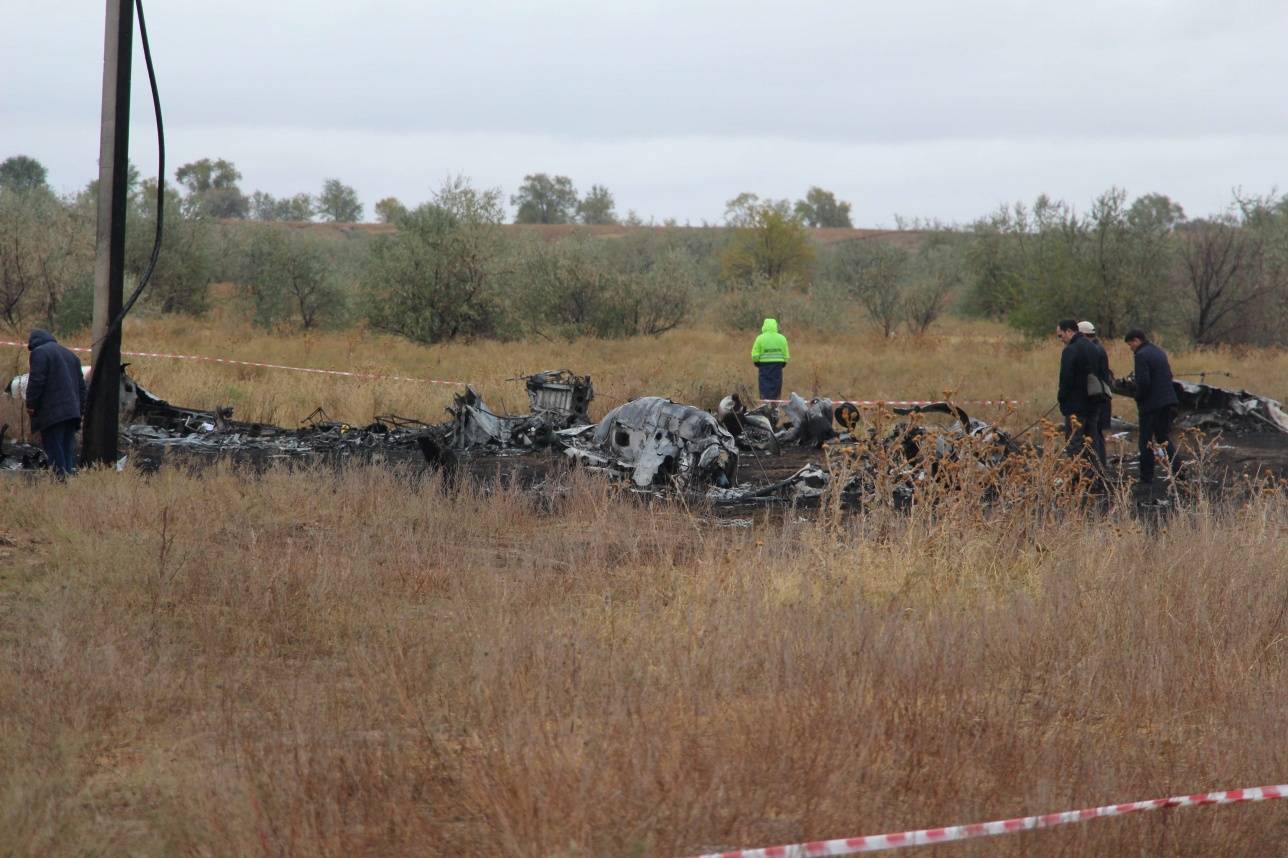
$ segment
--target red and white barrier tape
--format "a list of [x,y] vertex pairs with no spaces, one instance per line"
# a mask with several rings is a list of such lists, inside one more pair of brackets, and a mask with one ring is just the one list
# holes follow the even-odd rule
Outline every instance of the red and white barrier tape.
[[1161,809],[1209,805],[1221,805],[1288,798],[1288,784],[1275,785],[1187,795],[1033,816],[962,825],[760,848],[709,853],[694,858],[800,858],[857,854],[994,836],[1086,821],[1092,819]]
[[[230,365],[276,369],[308,373],[367,379],[404,381],[453,386],[469,386],[468,382],[325,369],[302,367],[207,356],[169,353],[130,351],[121,351],[122,356],[201,361]],[[835,399],[834,404],[852,404],[858,406],[921,406],[930,405],[943,400],[871,400]],[[954,405],[1019,406],[1020,400],[997,399],[993,400],[954,400]],[[0,346],[26,347],[25,343],[0,339]],[[68,346],[73,352],[90,353],[92,349]],[[788,400],[761,400],[762,403],[785,404]]]
[[[155,358],[167,358],[180,360],[205,361],[223,364],[285,370],[308,373],[368,379],[405,381],[454,386],[468,386],[467,382],[430,379],[393,375],[301,367],[259,362],[254,362],[208,356],[150,352],[122,351],[122,356]],[[26,347],[25,343],[0,340],[0,345]],[[74,352],[89,353],[92,349],[68,346]]]
[[[858,406],[923,406],[936,404],[947,400],[867,400],[845,399],[832,399],[833,404],[852,404]],[[1021,400],[1005,399],[979,400],[948,400],[951,404],[964,405],[1009,406],[1017,406],[1021,404]],[[785,404],[788,400],[772,399],[774,400],[759,400],[763,403],[778,404]]]

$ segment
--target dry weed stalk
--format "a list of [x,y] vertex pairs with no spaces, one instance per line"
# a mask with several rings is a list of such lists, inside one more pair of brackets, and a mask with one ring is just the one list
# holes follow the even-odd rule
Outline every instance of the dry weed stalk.
[[[873,503],[856,516],[771,514],[751,528],[714,526],[669,505],[646,507],[578,473],[549,504],[510,488],[443,485],[377,469],[241,477],[230,473],[89,474],[70,484],[5,485],[0,519],[22,562],[0,579],[0,852],[284,855],[669,855],[710,847],[857,834],[1280,779],[1288,760],[1288,638],[1285,623],[1288,511],[1281,493],[1252,492],[1233,510],[1186,505],[1154,528],[1085,508],[1056,485],[1066,467],[1049,452],[989,475],[964,462],[940,469],[907,512]],[[1088,825],[988,844],[988,853],[1276,855],[1284,830],[1273,806]],[[959,499],[976,491],[1000,498],[987,515]]]
[[[4,481],[0,497],[0,855],[677,855],[708,848],[859,834],[1279,780],[1288,766],[1287,504],[1277,478],[1249,478],[1234,506],[1218,506],[1198,479],[1176,484],[1182,504],[1156,523],[1126,516],[1122,494],[1094,510],[1081,500],[1056,426],[1044,425],[1039,449],[981,470],[973,441],[914,486],[907,510],[892,501],[900,473],[930,464],[883,444],[828,451],[837,487],[814,520],[793,511],[760,515],[751,527],[723,527],[671,505],[644,505],[590,475],[574,474],[544,501],[507,487],[443,484],[373,467],[244,478],[228,472],[89,473],[70,483]],[[533,363],[531,343],[419,349],[358,332],[317,333],[310,343],[220,324],[179,331],[171,321],[130,320],[126,339],[161,350],[224,353],[300,365],[343,354],[342,367],[472,379],[488,393]],[[390,411],[432,417],[451,391],[141,361],[139,378],[171,401],[205,407],[232,401],[244,418],[289,421],[319,405],[346,419]],[[1269,805],[1105,822],[954,849],[963,855],[1086,854],[1278,855],[1286,836],[1281,811]],[[542,345],[541,363],[589,370],[611,395],[710,393],[746,380],[745,338],[696,329],[639,341]],[[792,350],[811,354],[821,392],[902,398],[940,390],[943,358],[878,340],[839,344],[801,331]],[[990,391],[955,386],[963,397],[1013,395],[1026,401],[1010,422],[1035,420],[1045,399],[1054,355],[1018,346],[1000,368],[989,350],[954,348],[964,378],[989,378]],[[1288,357],[1219,355],[1247,386],[1274,395]],[[872,469],[859,514],[842,514],[839,486]],[[1199,448],[1190,467],[1204,475],[1210,456]],[[890,431],[892,415],[876,414],[877,438]]]

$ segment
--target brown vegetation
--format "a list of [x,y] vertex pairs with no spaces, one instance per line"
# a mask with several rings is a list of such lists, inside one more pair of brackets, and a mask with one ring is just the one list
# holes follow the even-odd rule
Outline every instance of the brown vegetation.
[[[643,506],[597,480],[575,477],[553,502],[470,486],[454,491],[379,468],[317,473],[87,473],[69,483],[0,479],[0,855],[668,855],[978,820],[1282,780],[1288,767],[1288,511],[1281,493],[1262,494],[1236,510],[1197,505],[1154,528],[1123,513],[1087,514],[1056,493],[1016,491],[1008,512],[984,518],[975,504],[945,502],[904,514],[877,507],[862,515],[771,513],[745,527],[673,505]],[[277,338],[232,323],[184,324],[132,320],[130,345],[260,358],[278,362],[477,379],[485,391],[504,389],[506,376],[563,363],[592,373],[611,397],[656,391],[699,402],[747,379],[745,338],[698,330],[618,343],[484,344],[426,349],[356,332]],[[1019,395],[1028,414],[1045,408],[1056,349],[1027,347],[991,327],[970,326],[914,341],[833,343],[794,333],[793,387],[867,395]],[[1152,814],[927,851],[947,855],[1279,855],[1288,833],[1286,808],[1273,804]],[[247,416],[286,419],[321,403],[350,420],[389,410],[430,417],[448,394],[416,385],[333,380],[213,365],[140,361],[139,378],[176,402],[210,406],[238,389]],[[1204,368],[1234,367],[1244,384],[1276,395],[1283,355],[1203,354]]]
[[[291,365],[472,382],[496,408],[525,408],[522,386],[509,380],[524,373],[565,366],[593,376],[597,393],[594,415],[640,395],[662,395],[711,408],[732,389],[754,390],[755,374],[748,355],[755,331],[732,332],[722,327],[689,327],[650,337],[512,342],[483,341],[426,347],[359,328],[291,334],[260,329],[242,321],[218,299],[209,319],[168,316],[127,320],[127,350],[173,352]],[[1033,420],[1053,403],[1059,343],[1031,343],[999,324],[950,320],[923,336],[887,339],[870,330],[838,335],[803,329],[790,318],[781,319],[795,358],[786,372],[785,391],[869,399],[936,399],[948,392],[961,399],[1018,399],[1021,403],[1014,415],[982,406],[978,415],[1019,427]],[[132,374],[149,390],[173,403],[202,408],[231,404],[241,418],[292,425],[320,405],[335,418],[358,422],[386,412],[435,421],[460,387],[326,376],[158,358],[129,358]],[[1176,372],[1200,371],[1233,373],[1210,380],[1288,401],[1288,352],[1274,349],[1212,349],[1171,354]],[[27,369],[25,349],[0,347],[0,382]],[[1115,374],[1128,374],[1132,355],[1123,343],[1108,344]],[[1116,399],[1116,412],[1134,420],[1133,405]],[[83,346],[87,337],[70,337],[64,342]]]
[[[673,508],[644,509],[597,483],[577,483],[552,511],[514,494],[447,493],[376,469],[337,475],[89,474],[68,485],[0,483],[5,564],[0,583],[0,821],[0,850],[8,854],[407,855],[677,855],[708,847],[851,835],[1283,780],[1288,711],[1286,507],[1271,495],[1230,516],[1199,510],[1154,533],[1125,518],[1106,526],[1073,512],[1046,522],[885,514],[812,522],[776,515],[752,528],[719,527]],[[960,853],[1277,855],[1286,832],[1283,809],[1269,804],[1101,822],[955,850]]]

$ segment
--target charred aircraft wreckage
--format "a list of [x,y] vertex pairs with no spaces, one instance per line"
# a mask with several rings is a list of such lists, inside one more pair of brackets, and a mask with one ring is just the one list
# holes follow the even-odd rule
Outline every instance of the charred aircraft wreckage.
[[[703,497],[718,505],[808,500],[822,495],[832,480],[828,466],[805,461],[828,442],[841,444],[877,438],[875,428],[859,433],[859,412],[853,405],[792,395],[779,414],[768,404],[749,410],[736,394],[724,398],[714,413],[651,395],[620,404],[595,423],[589,418],[594,391],[590,377],[556,369],[524,377],[529,412],[517,415],[496,413],[473,387],[456,396],[447,410],[450,419],[437,425],[389,414],[360,427],[333,420],[319,408],[294,428],[234,420],[231,407],[209,411],[173,406],[127,377],[123,380],[121,447],[138,468],[153,469],[165,462],[198,464],[222,461],[259,468],[276,463],[422,462],[453,480],[465,468],[476,474],[521,457],[523,466],[563,462],[588,471],[607,474],[635,492]],[[999,439],[989,456],[1005,457],[1009,438],[945,403],[895,413],[944,413],[957,420],[948,428],[897,423],[879,441],[897,446],[902,455],[899,492],[910,495],[915,481],[934,469],[936,459],[958,456],[958,440],[989,432]],[[33,445],[6,445],[0,468],[29,469],[42,466],[43,454]],[[862,476],[848,475],[845,491],[862,483]],[[799,451],[795,458],[779,456],[791,447]]]
[[[209,411],[173,406],[123,374],[121,447],[137,467],[153,470],[165,461],[200,464],[218,460],[259,468],[280,462],[341,464],[350,462],[423,463],[453,479],[465,468],[476,474],[518,456],[537,473],[560,461],[617,479],[633,491],[704,497],[713,503],[735,505],[816,500],[831,490],[843,497],[863,494],[879,482],[899,500],[911,501],[918,484],[933,479],[945,465],[996,469],[1026,446],[994,425],[971,417],[949,401],[894,409],[880,427],[863,425],[854,404],[792,394],[779,411],[767,404],[749,409],[736,394],[725,397],[713,412],[651,395],[611,408],[597,423],[589,418],[594,389],[590,378],[562,369],[523,376],[529,412],[517,415],[499,414],[470,386],[448,406],[448,421],[434,424],[395,415],[379,416],[364,426],[335,421],[319,408],[293,428],[234,420],[231,407]],[[1279,402],[1247,392],[1177,381],[1181,425],[1232,432],[1288,432],[1288,417]],[[0,470],[28,470],[44,467],[43,453],[32,444],[10,443],[0,429]],[[1120,381],[1117,393],[1131,395],[1131,378]]]

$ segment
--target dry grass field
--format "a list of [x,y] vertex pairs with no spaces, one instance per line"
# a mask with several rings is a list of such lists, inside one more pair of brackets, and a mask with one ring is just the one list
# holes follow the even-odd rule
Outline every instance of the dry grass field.
[[[87,472],[69,483],[0,479],[0,855],[275,856],[681,856],[702,850],[864,834],[1288,780],[1288,501],[1277,491],[1220,510],[1199,503],[1154,526],[1114,509],[1107,516],[1033,502],[987,518],[967,504],[847,515],[770,512],[748,527],[676,505],[638,503],[602,481],[578,475],[553,504],[506,490],[444,486],[384,468],[239,476],[216,468],[203,474]],[[522,406],[517,373],[564,365],[595,376],[600,414],[618,399],[653,392],[704,404],[753,378],[745,354],[752,338],[696,329],[628,342],[467,344],[424,349],[358,331],[278,337],[215,318],[214,323],[132,320],[126,347],[474,381],[497,405]],[[1025,402],[1007,421],[1027,422],[1049,406],[1059,349],[969,323],[921,339],[825,338],[793,330],[789,388],[867,397],[1015,397]],[[924,850],[926,855],[1128,855],[1283,856],[1288,842],[1288,802],[1159,813]],[[290,423],[318,406],[354,422],[388,411],[436,420],[452,389],[141,359],[133,368],[142,384],[179,405],[235,404],[241,417]],[[1285,399],[1288,357],[1279,353],[1174,354],[1176,369],[1231,370],[1235,384]],[[1118,346],[1112,360],[1121,375],[1130,361]]]
[[[247,361],[471,382],[494,408],[527,410],[523,385],[511,380],[529,372],[564,367],[592,375],[597,390],[593,416],[635,396],[660,395],[710,408],[732,390],[755,393],[755,370],[748,355],[755,332],[736,334],[713,328],[683,328],[660,336],[610,340],[500,342],[486,341],[426,347],[359,328],[288,335],[258,329],[217,308],[210,319],[188,320],[177,317],[129,319],[125,349],[238,358]],[[1055,338],[1034,344],[1000,325],[952,320],[938,324],[928,336],[886,338],[856,323],[848,334],[828,335],[785,325],[794,358],[785,375],[785,392],[871,399],[936,399],[949,394],[961,399],[1016,399],[1021,403],[1015,414],[983,407],[978,415],[1019,428],[1053,405],[1060,344]],[[205,408],[232,404],[238,418],[293,426],[320,405],[335,418],[358,423],[388,412],[437,422],[459,387],[349,378],[167,359],[129,357],[131,375],[155,394],[180,405]],[[1227,349],[1172,353],[1175,372],[1222,371],[1232,375],[1209,380],[1288,401],[1288,350]],[[0,381],[26,370],[26,350],[0,347]],[[1110,343],[1111,366],[1119,376],[1131,371],[1131,353],[1123,343]],[[86,345],[88,335],[68,338],[68,345]],[[7,411],[0,418],[18,426],[19,419]]]

